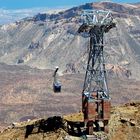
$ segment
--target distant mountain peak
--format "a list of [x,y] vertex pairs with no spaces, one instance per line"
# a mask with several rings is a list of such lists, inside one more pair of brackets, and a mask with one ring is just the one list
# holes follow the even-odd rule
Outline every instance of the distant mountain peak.
[[[88,3],[75,7],[53,14],[48,14],[43,12],[29,18],[24,18],[24,19],[13,24],[7,25],[3,25],[0,29],[1,42],[0,47],[0,62],[4,62],[8,64],[27,65],[32,67],[36,67],[42,69],[47,68],[52,69],[56,65],[60,65],[62,72],[67,70],[67,65],[71,72],[78,72],[83,71],[83,66],[86,62],[88,46],[88,39],[83,36],[80,36],[77,31],[82,22],[81,17],[82,10],[87,9],[100,9],[107,10],[111,11],[115,20],[117,27],[105,36],[105,41],[108,47],[105,49],[106,53],[109,57],[108,62],[112,67],[117,65],[117,72],[113,69],[111,72],[115,73],[116,75],[120,76],[123,71],[123,75],[127,75],[127,73],[133,73],[126,77],[132,77],[134,74],[134,78],[137,78],[135,70],[138,70],[140,60],[139,55],[140,50],[139,45],[140,45],[139,38],[140,31],[139,29],[140,21],[137,15],[140,15],[140,9],[132,7],[138,7],[137,5],[129,4],[121,4],[110,2],[96,2],[94,3]],[[118,75],[118,68],[122,68],[120,69]],[[120,62],[128,62],[127,64]],[[136,68],[134,70],[134,64]]]

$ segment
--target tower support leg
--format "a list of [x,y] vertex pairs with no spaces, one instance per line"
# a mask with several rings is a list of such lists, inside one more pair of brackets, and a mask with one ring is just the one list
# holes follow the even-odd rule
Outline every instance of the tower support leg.
[[104,132],[108,133],[109,131],[108,124],[108,120],[104,120]]
[[87,126],[87,132],[89,135],[93,135],[93,130],[94,132],[93,127],[93,121],[88,121]]

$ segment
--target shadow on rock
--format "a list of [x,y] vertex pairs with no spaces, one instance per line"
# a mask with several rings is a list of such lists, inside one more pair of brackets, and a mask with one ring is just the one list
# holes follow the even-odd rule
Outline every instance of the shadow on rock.
[[26,128],[25,139],[28,138],[29,135],[40,133],[46,133],[55,132],[59,129],[61,128],[62,129],[70,135],[75,136],[79,136],[83,135],[84,131],[83,130],[84,123],[82,122],[75,122],[64,120],[62,117],[58,116],[53,116],[55,117],[51,117],[47,119],[48,120],[43,119],[34,124],[30,125],[27,125]]

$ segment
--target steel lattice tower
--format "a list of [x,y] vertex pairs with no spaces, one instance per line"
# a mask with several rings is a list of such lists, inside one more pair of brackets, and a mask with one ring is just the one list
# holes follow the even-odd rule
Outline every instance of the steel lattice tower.
[[84,21],[83,25],[81,25],[78,31],[80,33],[85,33],[89,35],[90,41],[89,55],[88,59],[86,72],[83,89],[82,96],[82,109],[83,109],[85,125],[89,134],[92,134],[94,129],[98,131],[102,129],[99,122],[102,121],[104,125],[103,128],[106,132],[107,130],[107,126],[110,115],[110,101],[108,87],[106,78],[106,74],[104,58],[104,50],[103,52],[104,47],[104,43],[103,36],[104,38],[104,33],[108,32],[111,28],[115,27],[115,23],[113,23],[113,19],[110,12],[108,11],[98,10],[85,10],[82,15]]

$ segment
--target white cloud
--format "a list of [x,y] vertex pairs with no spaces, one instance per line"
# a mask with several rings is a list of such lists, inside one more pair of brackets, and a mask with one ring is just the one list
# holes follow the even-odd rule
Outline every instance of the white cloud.
[[19,20],[26,17],[31,17],[39,13],[54,13],[67,9],[67,8],[52,9],[46,8],[38,8],[26,9],[22,9],[12,10],[2,9],[1,7],[0,12],[0,24],[5,24]]

